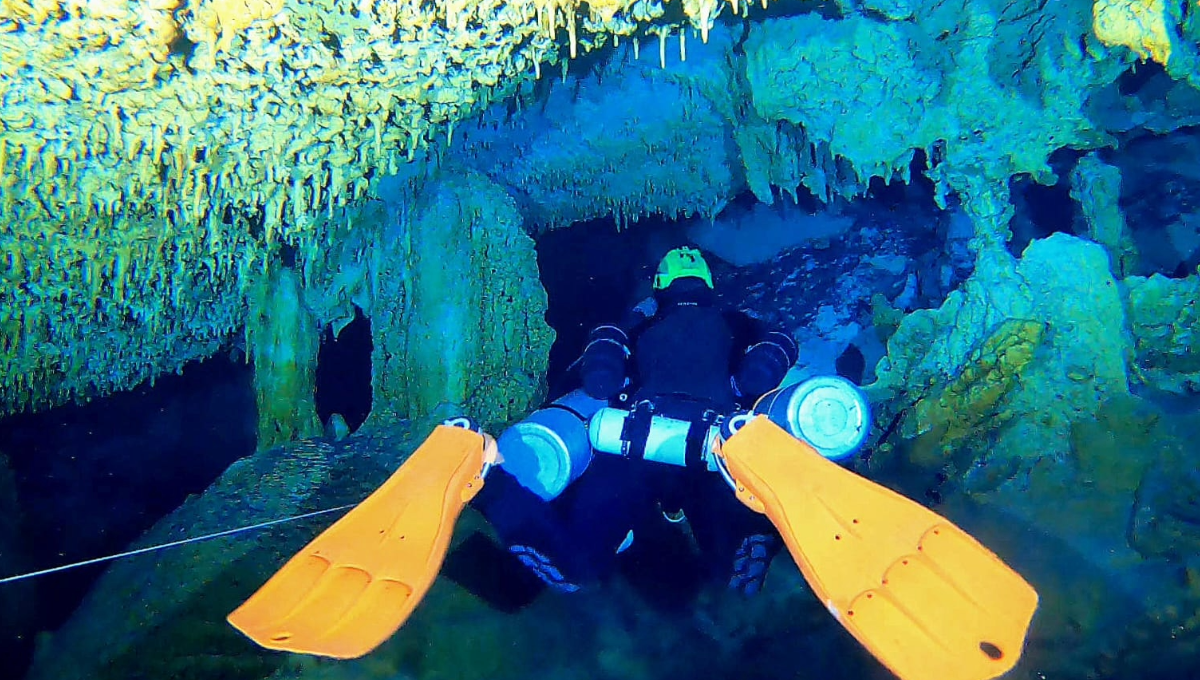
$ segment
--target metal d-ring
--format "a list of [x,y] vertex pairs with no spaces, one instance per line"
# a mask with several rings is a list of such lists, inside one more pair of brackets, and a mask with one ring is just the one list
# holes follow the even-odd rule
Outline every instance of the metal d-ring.
[[[502,460],[498,447],[498,441],[490,435],[480,432],[484,439],[484,449],[485,459],[480,474],[480,480],[485,479],[491,469],[497,465],[501,464]],[[493,452],[493,455],[488,456],[489,450]]]
[[726,419],[726,426],[730,436],[737,433],[740,429],[751,421],[757,415],[752,411],[746,411],[732,415]]
[[480,427],[475,420],[468,416],[463,415],[449,418],[442,421],[442,425],[470,430],[477,433],[481,431]]
[[[483,436],[485,441],[485,454],[488,446],[496,446],[495,439],[483,432],[482,427],[472,418],[465,415],[444,419],[441,424],[445,426],[465,429],[474,432]],[[485,479],[491,469],[498,464],[492,460],[485,460],[479,475],[481,479]],[[498,457],[498,450],[497,455],[494,459]]]

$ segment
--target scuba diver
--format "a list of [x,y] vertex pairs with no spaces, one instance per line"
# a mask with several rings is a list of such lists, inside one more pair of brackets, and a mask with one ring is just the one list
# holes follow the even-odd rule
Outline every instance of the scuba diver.
[[[653,280],[653,296],[639,303],[619,322],[594,328],[576,365],[583,390],[551,404],[551,418],[587,420],[603,405],[622,407],[630,413],[621,425],[627,441],[623,455],[594,455],[576,479],[547,481],[537,458],[545,459],[544,428],[519,426],[501,435],[498,447],[507,464],[491,474],[485,487],[473,503],[490,522],[510,551],[553,589],[571,592],[611,574],[620,555],[635,545],[640,534],[660,535],[661,522],[686,523],[702,558],[702,573],[748,595],[757,592],[782,542],[768,519],[741,504],[723,479],[701,465],[679,466],[654,463],[651,448],[662,438],[650,431],[654,415],[688,425],[676,435],[684,438],[685,456],[699,462],[705,437],[717,417],[751,407],[757,399],[778,385],[797,358],[797,345],[786,332],[765,328],[745,314],[719,310],[710,269],[699,251],[681,246],[662,257]],[[547,421],[560,436],[566,428]]]
[[[499,592],[521,590],[518,573],[540,588],[573,592],[607,577],[627,550],[655,554],[663,521],[687,522],[705,574],[744,594],[760,590],[771,558],[785,545],[815,596],[856,640],[902,680],[990,680],[1012,669],[1021,655],[1039,595],[1022,577],[967,533],[929,508],[856,474],[841,463],[863,445],[871,422],[865,396],[852,382],[830,375],[779,385],[798,355],[791,336],[717,309],[711,272],[698,251],[679,247],[664,257],[654,278],[654,295],[636,306],[621,323],[594,328],[578,362],[581,388],[554,401],[492,438],[466,415],[442,422],[381,486],[297,553],[228,617],[229,623],[264,648],[346,659],[364,656],[397,633],[441,573],[469,588],[480,575],[498,580]],[[456,523],[466,504],[473,503],[493,526],[516,573],[480,567],[470,548],[495,545],[479,533],[449,551]],[[527,601],[519,596],[508,603],[514,610]]]

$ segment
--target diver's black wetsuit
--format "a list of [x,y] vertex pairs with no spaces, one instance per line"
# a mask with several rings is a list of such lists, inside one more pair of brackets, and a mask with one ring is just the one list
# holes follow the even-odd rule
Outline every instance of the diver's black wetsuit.
[[[494,470],[474,504],[488,519],[511,551],[549,585],[569,592],[610,573],[628,540],[661,528],[665,514],[683,510],[702,556],[705,574],[749,594],[758,591],[770,560],[782,543],[768,519],[742,506],[720,475],[703,468],[681,467],[598,453],[582,476],[555,499],[547,503],[501,469]],[[625,392],[629,404],[649,400],[659,415],[694,421],[708,411],[723,414],[752,405],[761,393],[779,383],[794,357],[794,344],[782,352],[764,337],[756,322],[742,314],[723,313],[715,307],[711,289],[677,284],[657,294],[659,311],[652,318],[632,313],[621,325],[631,347],[631,377]],[[741,394],[736,378],[749,347],[771,344],[776,355],[789,355],[770,364],[769,379],[743,380],[761,385],[755,393]]]

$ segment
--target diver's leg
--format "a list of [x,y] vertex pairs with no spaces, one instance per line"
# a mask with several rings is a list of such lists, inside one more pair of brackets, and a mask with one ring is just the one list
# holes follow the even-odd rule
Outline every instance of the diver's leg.
[[691,486],[693,491],[683,507],[708,570],[712,577],[728,584],[730,588],[747,595],[753,595],[761,589],[770,562],[783,547],[782,540],[768,518],[751,510],[738,501],[734,493],[719,475],[705,473],[695,477]]
[[612,572],[618,552],[626,546],[635,524],[649,503],[649,485],[640,466],[619,457],[597,456],[584,474],[559,497],[548,503],[524,487],[501,469],[493,470],[473,504],[491,523],[508,549],[550,586],[562,591],[573,592],[586,583],[604,578]]
[[635,537],[634,530],[650,513],[653,506],[653,476],[655,464],[607,455],[597,455],[583,476],[555,502],[560,504],[564,525],[575,540],[575,557],[588,565],[588,571],[597,578],[605,577],[612,573],[617,561],[617,555],[631,546]]
[[490,523],[508,551],[545,583],[555,589],[565,592],[575,592],[580,586],[577,574],[568,575],[563,572],[561,559],[556,566],[553,556],[570,553],[566,532],[552,505],[519,483],[503,469],[495,469],[489,475],[483,488],[472,503]]

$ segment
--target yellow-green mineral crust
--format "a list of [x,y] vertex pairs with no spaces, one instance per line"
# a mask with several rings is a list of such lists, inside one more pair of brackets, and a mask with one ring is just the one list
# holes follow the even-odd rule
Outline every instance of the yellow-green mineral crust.
[[408,0],[158,0],[140,1],[4,0],[0,5],[0,320],[0,414],[45,407],[129,388],[226,347],[248,322],[251,273],[270,270],[281,242],[296,250],[299,270],[308,270],[341,231],[333,217],[373,196],[373,182],[452,138],[455,123],[512,94],[523,80],[560,59],[560,43],[573,55],[657,22],[664,37],[673,24],[688,23],[705,33],[724,5],[715,0],[689,0],[667,19],[659,2],[619,0],[585,4],[556,0],[455,0],[425,4]]
[[454,122],[504,93],[514,77],[530,71],[551,47],[534,3],[472,2],[443,3],[256,0],[212,0],[178,6],[173,2],[69,2],[7,0],[0,7],[0,234],[5,256],[0,306],[0,413],[121,390],[214,352],[245,324],[249,272],[266,269],[281,239],[310,259],[329,238],[322,216],[366,196],[371,177],[394,170],[436,135],[446,136]]
[[919,441],[910,454],[920,463],[935,466],[962,450],[968,459],[988,458],[994,453],[1029,464],[1043,457],[1067,456],[1071,423],[1093,417],[1106,400],[1128,394],[1127,360],[1132,356],[1124,306],[1104,251],[1099,245],[1060,233],[1032,243],[1018,261],[1005,255],[982,260],[980,269],[937,310],[920,310],[907,316],[888,342],[888,354],[877,370],[879,379],[867,388],[873,403],[882,404],[876,421],[883,426],[899,417],[899,437]]
[[[1000,414],[999,401],[1014,387],[1019,375],[1031,360],[1043,337],[1045,325],[1041,322],[1018,319],[1010,319],[1005,321],[972,350],[958,374],[950,383],[917,401],[903,424],[902,435],[912,437],[929,432],[936,432],[945,451],[951,451],[964,441],[977,435],[979,431],[999,427],[1010,414]],[[929,463],[938,461],[919,461]]]
[[421,191],[399,240],[380,245],[383,264],[376,281],[378,296],[372,319],[375,346],[373,358],[376,400],[371,417],[381,423],[393,417],[412,417],[437,412],[440,408],[472,415],[492,430],[526,413],[544,398],[544,378],[554,333],[544,320],[547,299],[537,277],[536,253],[532,239],[523,232],[521,217],[512,198],[482,174],[456,167],[437,174]]

